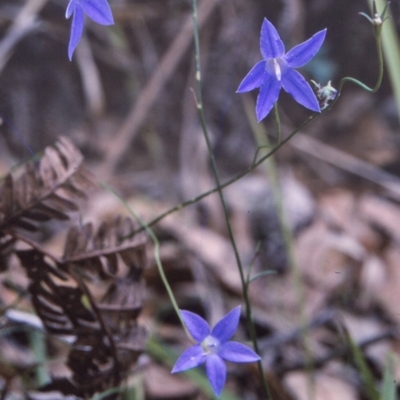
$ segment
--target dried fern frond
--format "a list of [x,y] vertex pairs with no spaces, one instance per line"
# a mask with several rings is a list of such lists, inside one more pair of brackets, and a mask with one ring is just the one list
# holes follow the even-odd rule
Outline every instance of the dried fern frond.
[[63,259],[59,259],[43,254],[40,249],[21,250],[16,252],[30,279],[29,289],[35,309],[49,333],[73,336],[74,340],[67,364],[72,372],[71,385],[62,385],[74,389],[74,394],[78,393],[84,398],[118,385],[127,376],[130,367],[137,359],[144,347],[146,336],[145,330],[136,322],[141,309],[144,295],[142,272],[146,264],[146,237],[140,234],[132,237],[134,226],[130,218],[117,218],[108,223],[103,223],[96,231],[90,223],[70,230],[66,241]]
[[103,222],[95,234],[92,224],[86,224],[80,227],[75,227],[70,230],[66,241],[63,259],[65,263],[72,263],[82,265],[82,270],[92,270],[96,272],[101,276],[107,276],[115,278],[118,274],[121,267],[125,265],[130,275],[139,278],[145,264],[145,254],[146,236],[142,234],[133,235],[135,228],[131,218],[116,217],[112,222]]
[[83,306],[82,299],[85,295],[70,275],[66,272],[62,270],[61,266],[51,262],[46,256],[36,249],[16,251],[22,265],[26,270],[30,281],[29,290],[34,308],[41,319],[47,331],[52,334],[71,335],[83,335],[92,329],[98,330],[100,326],[93,323],[96,321],[95,315],[88,309]]
[[11,232],[16,230],[37,231],[37,222],[44,222],[52,219],[61,220],[69,219],[67,213],[79,209],[75,200],[86,196],[86,192],[93,187],[93,179],[83,164],[83,156],[67,137],[60,137],[54,146],[47,147],[40,161],[30,161],[20,169],[18,174],[8,174],[3,181],[0,190],[0,232]]

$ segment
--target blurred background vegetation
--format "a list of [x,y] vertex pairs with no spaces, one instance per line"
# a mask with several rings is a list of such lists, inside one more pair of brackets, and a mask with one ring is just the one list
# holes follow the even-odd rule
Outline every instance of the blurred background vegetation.
[[[304,309],[310,331],[309,349],[304,349],[300,334],[299,303],[273,198],[272,180],[261,167],[225,191],[244,264],[253,264],[254,273],[272,269],[276,274],[255,281],[251,288],[257,332],[261,340],[262,356],[276,399],[308,399],[307,382],[308,357],[315,361],[314,399],[359,399],[375,398],[366,388],[364,377],[343,334],[344,329],[361,346],[375,385],[382,380],[387,353],[399,354],[398,332],[400,295],[400,160],[399,119],[390,81],[385,73],[381,89],[374,96],[353,85],[346,86],[336,107],[311,124],[275,156],[283,197],[283,203],[294,237],[294,251],[303,289]],[[85,33],[71,63],[66,57],[71,22],[64,18],[67,0],[0,0],[0,171],[4,176],[11,167],[54,143],[61,134],[70,138],[79,147],[97,178],[112,184],[147,221],[180,202],[214,187],[192,90],[195,86],[191,2],[184,0],[109,0],[117,25],[103,28],[87,19]],[[337,86],[343,76],[352,76],[373,87],[379,70],[372,27],[358,12],[370,13],[366,0],[203,0],[199,2],[200,41],[205,114],[212,137],[217,162],[224,180],[246,169],[252,162],[257,146],[246,104],[254,103],[257,92],[245,96],[234,93],[245,74],[260,59],[259,34],[264,16],[277,27],[288,49],[327,27],[327,38],[318,56],[301,71],[308,79]],[[154,226],[161,243],[162,262],[181,307],[195,311],[215,322],[229,309],[241,302],[241,291],[218,199],[212,196]],[[164,292],[151,251],[147,273],[148,297],[143,316],[150,332],[162,342],[181,350],[185,339]],[[195,378],[171,377],[159,354],[145,359],[132,376],[142,376],[144,391],[138,398],[193,399],[208,398]],[[228,390],[245,399],[258,399],[256,371],[251,366],[241,370],[236,366],[229,370]],[[90,198],[81,218],[96,220],[126,211],[114,196],[101,191]],[[310,114],[282,92],[279,101],[284,136],[288,134]],[[392,20],[400,30],[400,1],[391,1]],[[270,116],[262,124],[274,142],[275,123]],[[61,244],[55,239],[43,243],[57,249]],[[400,380],[400,369],[396,366],[393,379]],[[239,338],[248,338],[244,323]],[[42,234],[44,242],[50,236],[47,231]],[[56,225],[51,232],[63,231]]]

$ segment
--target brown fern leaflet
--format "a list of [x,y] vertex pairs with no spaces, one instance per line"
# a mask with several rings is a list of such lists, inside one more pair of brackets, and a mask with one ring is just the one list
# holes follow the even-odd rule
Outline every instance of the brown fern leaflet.
[[3,181],[0,192],[1,199],[0,210],[0,232],[19,229],[33,231],[37,230],[36,223],[53,219],[64,220],[69,219],[66,213],[78,210],[78,206],[73,199],[86,197],[86,192],[93,187],[93,178],[83,164],[83,156],[67,137],[60,137],[54,147],[47,147],[42,158],[38,161],[33,160],[22,167],[15,176],[8,174]]
[[20,231],[36,231],[38,223],[53,220],[68,220],[68,212],[79,210],[75,198],[85,197],[87,192],[94,186],[92,176],[85,167],[83,163],[83,156],[70,140],[61,136],[54,147],[47,147],[41,159],[28,162],[14,173],[10,173],[3,179],[0,189],[0,271],[6,270],[8,263],[8,258],[12,252],[16,234]]

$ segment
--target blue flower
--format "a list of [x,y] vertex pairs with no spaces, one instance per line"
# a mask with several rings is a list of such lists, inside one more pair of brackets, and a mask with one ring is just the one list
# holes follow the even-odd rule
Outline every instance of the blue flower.
[[273,25],[264,17],[261,32],[260,47],[262,55],[264,59],[256,64],[242,81],[237,91],[239,93],[247,92],[260,87],[260,92],[257,99],[256,110],[257,118],[259,122],[266,117],[277,100],[281,87],[295,99],[298,103],[311,110],[317,112],[321,112],[317,99],[310,86],[299,72],[294,69],[301,67],[310,61],[319,50],[324,41],[326,33],[326,29],[317,33],[308,40],[296,46],[285,54],[285,47],[278,33]]
[[240,314],[240,306],[234,309],[220,320],[211,331],[206,321],[198,315],[188,311],[181,310],[182,317],[189,332],[198,343],[192,346],[183,352],[176,362],[172,370],[172,374],[196,367],[204,363],[206,364],[206,373],[215,394],[219,397],[225,384],[226,376],[226,367],[223,360],[240,363],[253,362],[260,360],[259,356],[249,348],[241,343],[229,340],[234,334],[238,326]]
[[102,25],[110,25],[114,24],[113,16],[107,0],[70,0],[66,12],[66,18],[68,19],[73,14],[71,29],[71,33],[68,50],[69,59],[71,60],[74,52],[80,40],[83,31],[84,21],[84,14],[86,14],[94,21]]

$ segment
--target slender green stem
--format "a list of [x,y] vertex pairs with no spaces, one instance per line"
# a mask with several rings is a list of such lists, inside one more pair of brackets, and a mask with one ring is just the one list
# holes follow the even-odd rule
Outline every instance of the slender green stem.
[[[243,266],[239,254],[232,228],[227,207],[222,188],[214,154],[206,123],[203,107],[202,97],[201,82],[200,54],[199,41],[199,35],[197,11],[197,0],[192,0],[194,31],[195,58],[196,66],[196,94],[197,98],[196,103],[199,116],[206,143],[214,177],[216,182],[216,187],[221,203],[228,231],[229,238],[232,245],[241,281],[246,309],[246,313],[250,334],[255,351],[259,354],[257,338],[251,312],[251,303],[249,298]],[[272,399],[268,383],[266,379],[261,360],[259,360],[258,365],[261,378],[264,384],[265,393],[270,400]]]
[[276,102],[274,105],[274,114],[277,127],[277,144],[279,145],[281,141],[281,125],[279,112],[278,108],[278,104]]
[[347,82],[356,84],[367,91],[375,93],[381,85],[383,73],[383,58],[380,37],[379,34],[376,38],[377,49],[379,62],[379,69],[377,82],[374,88],[370,88],[361,82],[351,77],[346,77],[341,80],[339,84],[338,93],[336,97],[329,106],[324,109],[321,113],[316,113],[307,118],[301,125],[289,134],[286,138],[281,140],[272,150],[258,160],[257,161],[258,154],[262,148],[267,146],[262,146],[257,148],[254,159],[249,168],[233,177],[220,185],[220,188],[216,187],[193,198],[183,202],[159,215],[159,216],[148,222],[148,226],[151,226],[157,223],[170,214],[180,210],[187,206],[191,205],[216,192],[220,189],[224,188],[239,180],[248,174],[279,150],[283,146],[298,132],[305,127],[312,121],[329,110],[332,109],[338,100],[345,84]]
[[[380,10],[379,14],[383,17],[384,23],[381,30],[382,38],[382,44],[386,68],[391,84],[393,93],[397,106],[397,113],[400,118],[400,79],[399,75],[400,55],[400,41],[396,29],[395,18],[387,16],[390,1],[384,0],[376,0],[376,6],[375,8]],[[367,1],[374,12],[374,2],[367,0]]]
[[381,44],[380,35],[375,37],[378,54],[378,59],[379,67],[378,78],[376,83],[374,87],[370,87],[358,80],[354,78],[350,77],[346,77],[341,80],[339,86],[339,92],[341,92],[343,86],[346,82],[350,82],[355,84],[359,86],[366,91],[372,93],[376,93],[379,89],[381,85],[383,77],[383,70],[384,72],[383,63],[382,46]]
[[358,80],[354,78],[350,77],[345,77],[341,79],[338,89],[338,93],[336,97],[332,102],[324,111],[332,108],[337,102],[342,91],[343,87],[346,82],[352,83],[357,85],[366,91],[372,93],[376,93],[379,89],[382,83],[384,69],[383,54],[382,50],[381,33],[381,29],[376,29],[374,26],[374,33],[377,51],[378,57],[378,77],[376,83],[374,87],[370,87]]
[[[229,218],[227,208],[222,189],[237,181],[245,176],[274,154],[294,136],[298,132],[319,116],[333,107],[338,99],[346,82],[350,82],[358,85],[365,90],[374,93],[378,90],[382,82],[383,72],[383,62],[382,51],[379,32],[375,31],[379,62],[379,70],[377,82],[375,86],[371,88],[356,79],[349,77],[345,77],[340,81],[337,95],[330,105],[324,109],[321,113],[316,113],[307,118],[301,125],[289,134],[285,139],[281,140],[281,132],[279,115],[275,104],[275,114],[278,131],[278,140],[277,145],[266,154],[257,160],[260,149],[267,146],[261,146],[257,148],[253,162],[249,168],[223,183],[221,183],[214,155],[205,120],[202,98],[199,42],[199,38],[197,18],[197,4],[196,0],[192,0],[193,4],[194,38],[195,45],[196,75],[196,104],[208,150],[212,168],[216,183],[216,187],[176,206],[168,210],[147,223],[141,220],[113,190],[108,188],[116,194],[131,212],[139,221],[142,226],[137,232],[145,229],[153,239],[155,247],[156,260],[160,275],[166,287],[172,303],[180,318],[181,316],[175,298],[166,278],[158,254],[159,245],[158,241],[150,227],[158,222],[168,215],[181,209],[187,206],[195,203],[213,193],[218,192],[221,202],[228,230],[229,237],[232,244],[236,259],[242,284],[247,318],[249,322],[249,328],[251,337],[255,351],[259,353],[258,345],[251,313],[251,306],[248,294],[250,280],[245,277]],[[258,363],[260,374],[264,383],[266,392],[268,399],[272,399],[269,387],[264,374],[262,363]],[[183,327],[185,326],[181,319]]]
[[[114,193],[125,205],[132,214],[140,223],[142,227],[135,232],[146,230],[154,242],[156,263],[161,277],[174,307],[186,331],[186,327],[182,320],[177,303],[165,275],[159,256],[159,242],[150,227],[158,222],[168,215],[181,209],[187,206],[195,203],[213,193],[218,192],[223,208],[228,230],[230,240],[233,247],[238,267],[243,289],[243,293],[246,306],[246,313],[249,324],[249,328],[251,337],[255,351],[259,353],[258,345],[251,313],[251,306],[248,294],[250,280],[245,278],[243,269],[231,226],[222,189],[237,181],[245,176],[274,154],[294,136],[298,132],[319,116],[333,107],[338,99],[346,82],[350,82],[358,85],[365,90],[374,93],[378,90],[382,82],[383,72],[383,63],[382,50],[379,32],[375,31],[379,62],[379,71],[376,85],[372,88],[353,78],[349,77],[345,77],[340,81],[337,96],[328,107],[318,114],[314,114],[309,117],[297,128],[293,131],[284,139],[280,140],[281,132],[279,116],[276,105],[274,110],[277,124],[278,136],[277,145],[266,154],[257,160],[260,149],[267,147],[261,146],[257,148],[253,162],[248,169],[230,179],[223,183],[220,180],[205,120],[203,108],[201,86],[200,58],[198,26],[197,21],[197,5],[196,0],[192,0],[193,5],[194,36],[196,56],[196,103],[210,158],[212,168],[216,182],[216,187],[176,206],[168,210],[149,222],[150,223],[146,223],[131,210],[124,200],[112,189],[103,184],[106,188]],[[272,399],[261,361],[258,365],[268,399]]]
[[[281,143],[272,149],[258,160],[255,158],[251,165],[244,171],[236,175],[230,179],[220,184],[220,190],[232,184],[247,175],[260,165],[271,156],[277,152],[284,145],[298,132],[306,126],[310,122],[321,114],[314,114],[309,117],[297,128],[292,132],[284,139],[282,139]],[[152,226],[159,222],[163,219],[169,215],[182,209],[201,200],[218,191],[218,187],[213,188],[191,199],[185,201],[177,205],[166,211],[147,223],[148,226]],[[133,233],[136,233],[145,229],[143,226]],[[256,155],[257,155],[263,147],[257,148]]]
[[104,182],[99,181],[99,185],[111,193],[116,196],[126,209],[138,222],[146,231],[152,240],[154,245],[154,255],[159,274],[167,291],[168,295],[173,306],[188,337],[191,337],[182,318],[179,308],[171,287],[170,286],[164,271],[161,261],[159,251],[160,246],[157,237],[149,226],[129,205],[115,190]]

